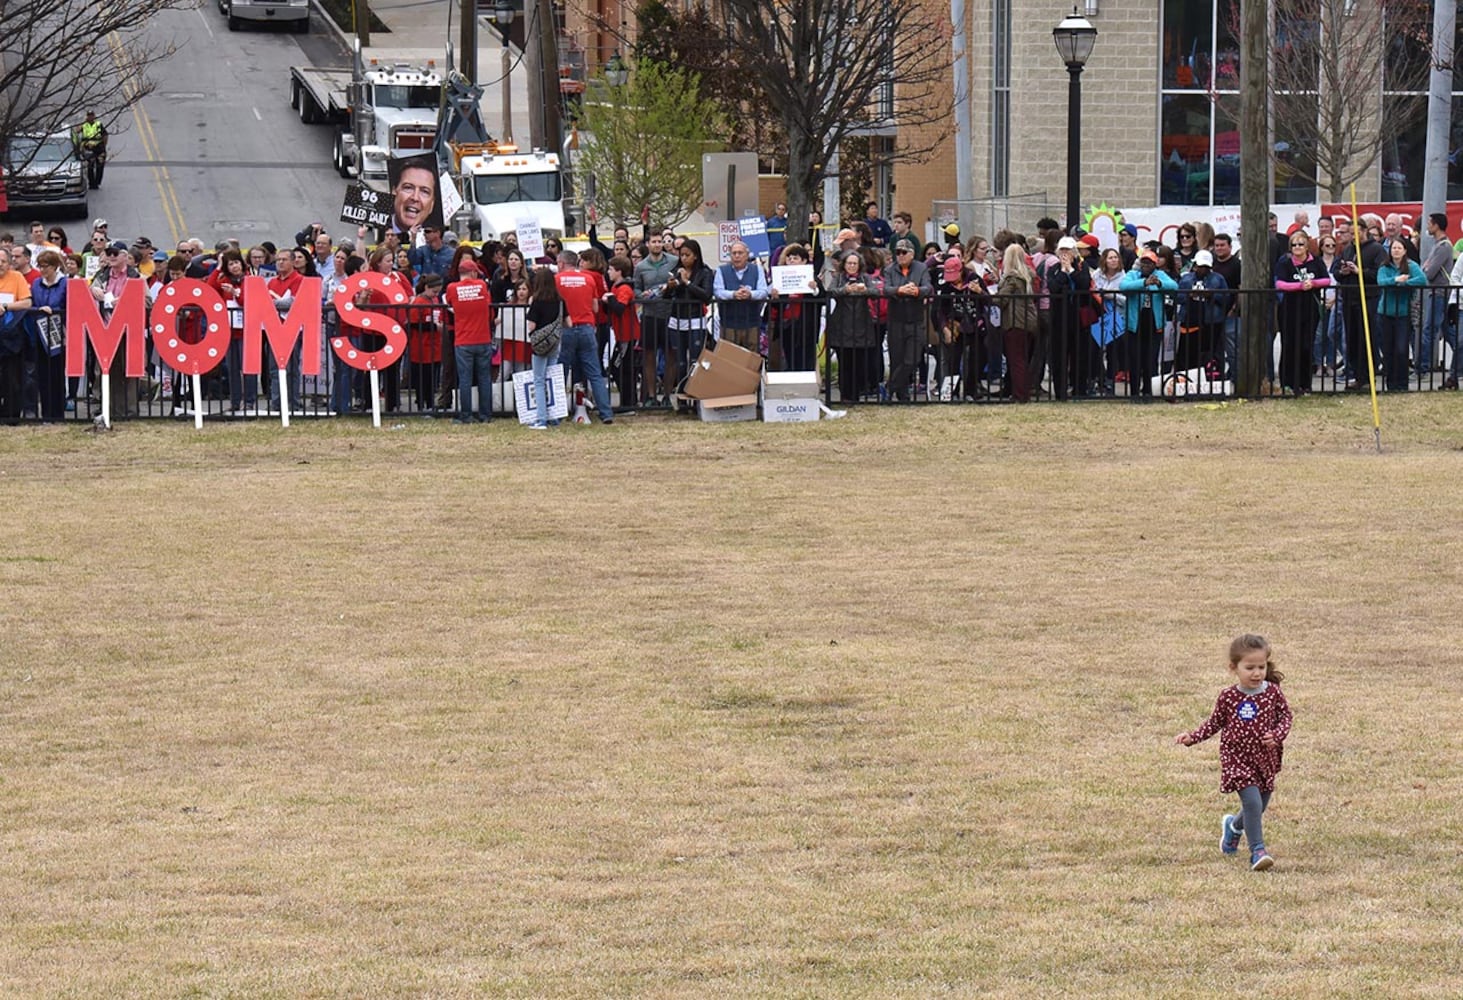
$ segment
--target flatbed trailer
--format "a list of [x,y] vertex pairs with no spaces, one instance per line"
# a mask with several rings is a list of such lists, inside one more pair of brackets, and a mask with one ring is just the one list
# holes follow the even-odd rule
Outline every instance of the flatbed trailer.
[[309,67],[291,67],[290,103],[303,124],[340,123],[349,121],[349,105],[347,99],[347,88],[353,78],[350,68],[332,69]]

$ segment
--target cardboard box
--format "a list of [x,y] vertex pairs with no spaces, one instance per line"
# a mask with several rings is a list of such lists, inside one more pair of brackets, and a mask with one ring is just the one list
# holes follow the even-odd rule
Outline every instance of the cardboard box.
[[757,393],[749,393],[710,399],[700,400],[697,405],[699,417],[704,422],[730,422],[753,421],[757,420]]
[[686,383],[685,394],[701,401],[746,395],[756,396],[762,364],[761,355],[724,341],[718,341],[701,352]]
[[793,372],[767,372],[763,378],[763,418],[765,422],[816,422],[819,418],[820,391],[817,371],[797,371]]
[[763,377],[763,418],[765,422],[816,422],[819,418],[819,380],[817,371],[793,371],[789,372],[768,372]]

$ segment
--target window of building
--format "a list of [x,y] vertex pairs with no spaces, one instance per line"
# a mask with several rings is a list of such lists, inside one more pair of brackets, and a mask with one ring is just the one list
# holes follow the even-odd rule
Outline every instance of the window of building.
[[991,191],[994,196],[1005,196],[1009,193],[1011,121],[1011,0],[995,0],[993,7],[993,52],[991,146]]
[[[1419,30],[1394,33],[1388,49],[1382,105],[1384,119],[1408,124],[1381,149],[1381,201],[1421,201],[1426,169],[1427,105],[1427,75],[1418,71],[1430,64],[1430,53],[1425,37],[1419,37]],[[1451,200],[1463,197],[1463,118],[1463,59],[1455,59],[1453,69],[1451,131],[1448,146],[1447,198]],[[1457,0],[1457,24],[1463,27],[1463,0]],[[1431,29],[1431,16],[1428,12],[1425,27]]]
[[1240,0],[1163,0],[1160,148],[1160,202],[1167,204],[1207,205],[1238,200],[1238,124],[1239,48],[1236,36]]
[[[1238,38],[1241,0],[1163,0],[1162,15],[1161,128],[1159,150],[1160,203],[1194,205],[1235,204],[1239,202],[1240,141],[1239,114],[1240,51]],[[1273,174],[1277,201],[1312,201],[1316,196],[1316,165],[1310,141],[1283,126],[1275,128]],[[1303,44],[1316,27],[1314,19],[1299,18],[1275,25],[1276,45]],[[1271,100],[1288,102],[1287,109],[1316,107],[1314,72],[1294,90],[1276,92]]]

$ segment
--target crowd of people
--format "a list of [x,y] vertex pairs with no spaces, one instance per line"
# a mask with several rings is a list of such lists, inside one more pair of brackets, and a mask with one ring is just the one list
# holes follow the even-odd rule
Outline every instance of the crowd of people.
[[[128,380],[113,366],[113,417],[151,409],[183,417],[199,406],[236,416],[275,412],[283,405],[279,381],[243,372],[243,278],[259,275],[283,315],[307,277],[320,277],[327,343],[340,329],[331,299],[351,275],[375,271],[394,292],[361,291],[356,304],[390,314],[407,332],[406,356],[382,370],[380,405],[387,413],[411,410],[473,423],[505,408],[505,386],[516,371],[531,372],[537,399],[544,399],[546,371],[558,361],[604,423],[629,410],[671,408],[703,346],[715,338],[761,353],[771,369],[822,370],[842,401],[1070,398],[1119,394],[1140,398],[1159,392],[1163,372],[1185,373],[1224,388],[1237,371],[1240,313],[1264,308],[1273,331],[1265,359],[1268,392],[1304,396],[1318,383],[1358,390],[1369,386],[1360,285],[1365,280],[1375,369],[1397,393],[1435,372],[1443,344],[1450,348],[1441,388],[1458,388],[1457,310],[1463,255],[1455,262],[1444,214],[1425,220],[1433,245],[1424,260],[1403,216],[1364,216],[1358,240],[1348,218],[1295,219],[1283,234],[1271,215],[1272,293],[1255,302],[1240,294],[1241,262],[1234,237],[1199,222],[1181,225],[1171,247],[1123,225],[1112,248],[1094,236],[1041,218],[1032,237],[1008,230],[963,238],[957,223],[944,225],[938,243],[920,240],[906,211],[883,220],[872,202],[864,216],[834,230],[812,213],[809,242],[787,242],[784,205],[769,216],[770,254],[756,258],[744,242],[733,243],[726,264],[709,263],[699,241],[668,229],[632,234],[618,226],[607,244],[591,226],[588,247],[577,253],[550,238],[529,258],[511,236],[476,247],[429,225],[409,244],[390,231],[368,247],[364,232],[337,238],[313,223],[282,244],[181,240],[173,250],[113,238],[100,218],[79,248],[61,227],[30,223],[23,238],[0,233],[0,419],[58,421],[81,405],[94,410],[102,376],[92,358],[85,377],[65,378],[65,279],[83,277],[104,316],[130,278],[146,280],[149,305],[169,282],[188,276],[209,283],[226,303],[232,336],[224,363],[204,380],[202,400],[149,344],[147,377]],[[338,415],[372,408],[366,375],[334,359],[326,347],[320,376],[302,377],[301,357],[266,358],[265,371],[283,369],[291,407]],[[179,334],[194,343],[202,337],[202,315],[183,315]],[[343,330],[362,351],[379,350],[380,334]],[[772,280],[774,266],[809,276],[794,288]]]

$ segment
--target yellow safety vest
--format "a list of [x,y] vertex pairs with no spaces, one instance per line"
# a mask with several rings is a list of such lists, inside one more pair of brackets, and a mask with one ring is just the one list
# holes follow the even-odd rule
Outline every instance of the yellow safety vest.
[[100,138],[103,127],[101,121],[85,121],[81,124],[80,131],[81,137],[83,141],[92,141]]

